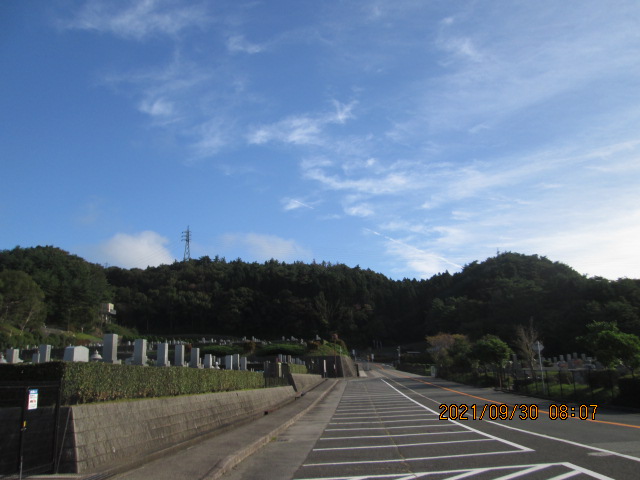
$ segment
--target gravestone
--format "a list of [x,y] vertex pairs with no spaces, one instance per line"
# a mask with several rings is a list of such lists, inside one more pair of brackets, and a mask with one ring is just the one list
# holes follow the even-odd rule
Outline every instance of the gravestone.
[[234,370],[233,355],[226,355],[225,358],[225,369],[228,370]]
[[40,363],[40,353],[41,352],[37,351],[32,354],[32,363],[34,363],[35,364]]
[[240,368],[240,354],[234,354],[233,357],[233,362],[234,370],[239,370]]
[[64,349],[63,361],[82,362],[89,362],[89,348],[82,346],[69,346]]
[[117,334],[105,334],[103,338],[103,346],[102,361],[106,363],[117,364],[121,363],[117,358],[118,336]]
[[18,357],[20,352],[18,349],[13,348],[8,348],[6,351],[6,362],[10,364],[14,364],[21,363],[24,361]]
[[185,346],[184,344],[180,344],[175,346],[174,359],[174,365],[177,366],[182,367],[186,366],[185,355]]
[[136,365],[147,366],[147,339],[136,339],[134,345],[134,354],[132,364]]
[[241,357],[240,360],[239,366],[239,370],[246,371],[248,370],[248,362],[247,357]]
[[199,368],[200,366],[200,358],[199,356],[200,352],[200,348],[192,348],[191,353],[189,365],[189,367],[194,368]]
[[159,343],[157,351],[157,357],[156,366],[163,367],[170,366],[170,363],[168,359],[169,349],[169,343]]
[[39,346],[39,363],[43,363],[50,362],[51,360],[51,352],[52,346],[50,345],[43,344]]
[[214,363],[213,356],[212,354],[205,354],[204,359],[204,368],[213,368]]

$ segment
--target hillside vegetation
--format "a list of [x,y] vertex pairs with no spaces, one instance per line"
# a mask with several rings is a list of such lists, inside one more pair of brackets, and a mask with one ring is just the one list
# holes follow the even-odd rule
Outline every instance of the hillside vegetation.
[[39,343],[43,325],[81,333],[99,335],[108,327],[99,314],[99,303],[110,302],[116,305],[118,324],[146,335],[175,335],[191,333],[243,336],[278,339],[282,336],[312,339],[317,335],[325,339],[335,332],[351,346],[386,345],[415,342],[440,333],[463,334],[476,341],[489,333],[511,343],[518,329],[533,324],[549,355],[574,351],[579,347],[577,338],[589,334],[587,326],[600,322],[614,323],[621,332],[640,336],[640,280],[587,278],[566,265],[535,255],[503,253],[482,262],[473,262],[454,275],[446,272],[425,280],[407,279],[396,281],[370,270],[323,263],[284,263],[273,260],[261,264],[207,257],[144,269],[103,268],[57,248],[48,246],[0,251],[0,343],[2,347],[19,346],[16,342]]

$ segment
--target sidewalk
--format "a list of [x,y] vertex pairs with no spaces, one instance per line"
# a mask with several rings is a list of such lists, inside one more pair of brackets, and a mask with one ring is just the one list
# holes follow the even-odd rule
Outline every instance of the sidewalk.
[[101,480],[105,479],[120,480],[214,480],[219,478],[247,457],[254,453],[294,423],[324,398],[339,381],[335,379],[326,379],[316,387],[287,405],[256,420],[219,434],[190,442],[183,448],[173,448],[165,454],[154,454],[152,459],[141,459],[139,464],[122,467],[96,474],[65,474],[32,476],[23,478],[50,480]]

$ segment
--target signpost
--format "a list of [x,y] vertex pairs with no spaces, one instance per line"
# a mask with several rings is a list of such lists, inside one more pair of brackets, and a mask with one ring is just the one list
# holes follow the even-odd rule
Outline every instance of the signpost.
[[27,410],[34,410],[38,408],[38,389],[29,389],[28,398]]
[[544,375],[541,357],[541,353],[544,348],[544,345],[538,339],[532,346],[533,350],[536,351],[538,355],[541,374],[542,388],[542,392],[544,396],[545,390],[545,386]]

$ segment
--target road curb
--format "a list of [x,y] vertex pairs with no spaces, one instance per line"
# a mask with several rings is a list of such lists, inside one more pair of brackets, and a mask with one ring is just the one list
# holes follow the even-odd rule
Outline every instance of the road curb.
[[228,456],[219,461],[212,469],[199,479],[202,480],[217,480],[227,473],[242,461],[256,452],[271,441],[275,437],[291,426],[312,409],[331,392],[338,382],[337,380],[326,380],[332,382],[315,400],[302,410],[288,420],[236,453]]

